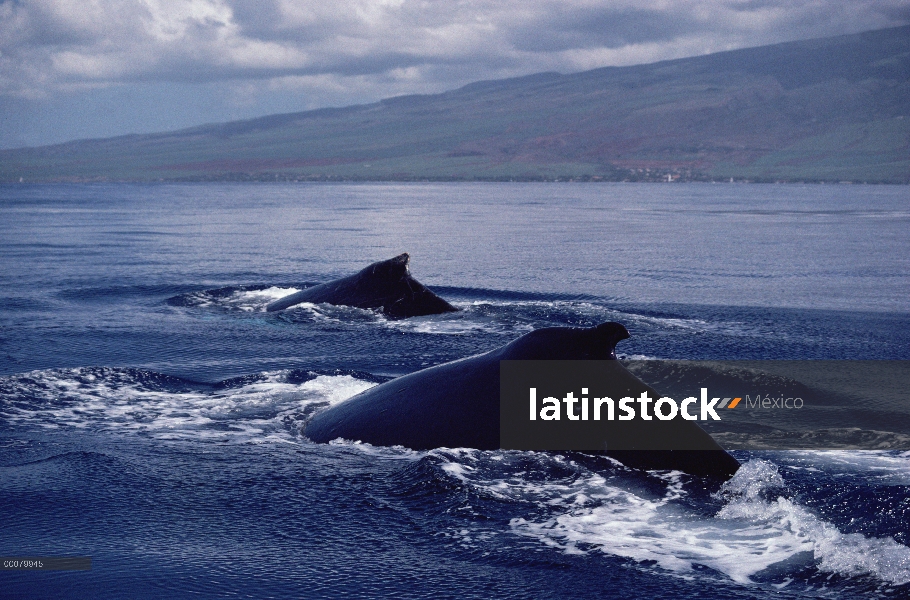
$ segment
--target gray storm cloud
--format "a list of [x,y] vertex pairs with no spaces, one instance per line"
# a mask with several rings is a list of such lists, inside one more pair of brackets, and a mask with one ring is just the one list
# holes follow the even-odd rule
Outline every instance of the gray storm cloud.
[[367,87],[381,95],[383,86],[391,93],[411,89],[450,87],[470,80],[552,70],[569,72],[609,65],[625,65],[787,40],[852,32],[900,24],[910,16],[906,1],[680,0],[646,3],[628,1],[474,0],[459,1],[381,0],[302,1],[282,0],[104,0],[92,2],[65,0],[6,1],[0,4],[0,94],[33,97],[64,90],[141,81],[268,80],[279,86]]
[[910,5],[904,0],[661,0],[646,3],[630,0],[203,0],[0,0],[0,147],[184,127],[198,123],[374,101],[401,94],[442,92],[476,80],[503,78],[545,71],[574,72],[605,66],[638,64],[744,47],[863,31],[910,23]]

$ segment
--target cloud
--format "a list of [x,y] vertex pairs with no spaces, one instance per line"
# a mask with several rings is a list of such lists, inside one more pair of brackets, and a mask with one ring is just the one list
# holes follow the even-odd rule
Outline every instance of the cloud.
[[238,103],[250,106],[269,94],[298,92],[297,109],[370,101],[399,94],[440,92],[474,81],[549,71],[570,72],[611,65],[628,65],[777,42],[869,30],[910,22],[910,7],[905,0],[660,0],[647,3],[631,0],[244,0],[0,0],[0,98],[31,101],[121,86],[152,85],[193,85],[232,89]]
[[568,71],[612,64],[628,64],[744,46],[871,29],[902,23],[910,17],[906,2],[895,0],[845,2],[829,0],[669,0],[647,3],[619,0],[605,2],[552,0],[315,0],[36,0],[25,2],[0,1],[0,94],[38,96],[82,85],[113,85],[133,81],[220,80],[328,76],[338,80],[371,76],[378,81],[410,81],[432,86],[463,70],[452,66],[464,65],[479,78],[523,74],[543,70]]

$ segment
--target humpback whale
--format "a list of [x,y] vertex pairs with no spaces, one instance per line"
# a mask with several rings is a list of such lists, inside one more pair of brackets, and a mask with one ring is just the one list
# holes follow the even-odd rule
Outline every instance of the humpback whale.
[[[615,356],[615,345],[630,335],[620,323],[609,322],[588,328],[553,327],[535,330],[493,351],[427,368],[383,383],[316,414],[304,427],[303,434],[314,442],[325,443],[337,438],[361,441],[380,446],[402,445],[419,451],[442,447],[463,447],[490,450],[500,449],[500,360],[604,360],[616,398],[648,392],[654,399],[662,396],[625,369]],[[658,424],[644,421],[633,431],[639,442],[631,449],[610,450],[609,430],[605,426],[604,453],[630,467],[648,469],[676,469],[695,475],[730,478],[740,465],[694,422],[678,418]],[[673,448],[666,448],[668,431]]]
[[282,310],[303,302],[342,305],[368,309],[380,309],[389,317],[402,318],[458,311],[452,305],[435,294],[411,276],[409,270],[409,254],[404,253],[391,259],[374,263],[354,275],[308,288],[275,301],[267,305],[266,310],[270,312]]

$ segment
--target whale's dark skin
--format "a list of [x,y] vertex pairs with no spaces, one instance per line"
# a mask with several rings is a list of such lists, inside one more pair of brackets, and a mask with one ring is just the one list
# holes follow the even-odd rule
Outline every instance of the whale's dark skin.
[[[500,360],[605,360],[617,398],[624,396],[636,397],[646,390],[652,399],[662,396],[639,380],[615,360],[615,344],[630,336],[623,325],[611,322],[588,328],[547,328],[533,331],[502,347],[487,353],[439,365],[388,381],[316,414],[304,429],[304,434],[314,442],[325,443],[337,438],[357,440],[380,446],[399,445],[418,450],[426,450],[441,447],[465,447],[486,450],[499,449],[500,405]],[[694,422],[680,419],[664,422],[659,434],[645,421],[635,433],[635,450],[603,452],[632,468],[678,470],[692,474],[727,479],[736,472],[740,464]],[[673,450],[652,448],[667,448],[668,434]]]
[[308,288],[270,303],[265,309],[270,312],[282,310],[303,302],[342,305],[368,309],[381,309],[385,315],[395,318],[401,318],[453,312],[458,310],[431,291],[411,276],[408,268],[409,255],[404,253],[391,259],[374,263],[354,275]]

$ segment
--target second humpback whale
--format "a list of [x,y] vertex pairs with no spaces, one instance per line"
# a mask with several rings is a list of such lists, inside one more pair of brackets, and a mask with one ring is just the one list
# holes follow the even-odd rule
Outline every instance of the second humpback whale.
[[409,255],[404,253],[391,259],[374,263],[354,275],[311,287],[279,299],[267,305],[266,310],[270,312],[282,310],[304,302],[343,305],[369,309],[381,309],[383,313],[391,317],[401,318],[453,312],[458,310],[431,291],[411,276],[409,270]]
[[[303,432],[311,441],[326,443],[338,437],[383,446],[400,445],[421,451],[441,447],[463,447],[490,450],[500,449],[500,360],[605,360],[604,366],[609,372],[611,392],[616,398],[648,392],[653,399],[661,396],[625,369],[615,358],[615,344],[630,336],[622,324],[610,322],[589,328],[554,327],[533,331],[496,350],[429,368],[397,378],[367,390],[317,414],[307,423]],[[610,450],[610,430],[604,428],[604,453],[631,467],[649,469],[677,469],[691,474],[727,478],[735,473],[740,464],[694,422],[678,418],[658,426],[646,421],[634,430],[635,449]],[[666,449],[669,438],[673,449]]]

